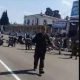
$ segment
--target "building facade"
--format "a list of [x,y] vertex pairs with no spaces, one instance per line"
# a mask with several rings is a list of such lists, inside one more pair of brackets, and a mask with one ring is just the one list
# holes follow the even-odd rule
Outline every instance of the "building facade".
[[79,17],[79,1],[74,1],[73,4],[71,13],[71,17]]
[[79,1],[74,1],[73,4],[71,12],[70,21],[71,22],[79,22]]
[[31,25],[29,26],[34,25],[46,25],[44,24],[50,25],[51,23],[51,26],[54,22],[55,21],[59,19],[54,17],[53,17],[45,15],[46,14],[36,14],[34,15],[24,16],[24,25]]
[[53,27],[55,31],[56,32],[62,34],[64,33],[67,34],[69,30],[69,24],[68,20],[62,19],[57,20],[55,23],[54,21]]
[[77,36],[79,31],[79,1],[77,0],[78,1],[74,1],[73,4],[71,12],[70,20],[69,23],[70,21],[69,33],[69,37],[75,37],[73,38],[77,37],[78,38]]

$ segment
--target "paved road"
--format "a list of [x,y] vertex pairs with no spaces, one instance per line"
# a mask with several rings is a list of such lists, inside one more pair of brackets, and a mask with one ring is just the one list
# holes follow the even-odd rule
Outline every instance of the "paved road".
[[79,59],[75,60],[75,58],[71,59],[67,58],[70,56],[66,55],[67,56],[63,55],[57,55],[57,53],[53,51],[51,53],[53,54],[47,54],[45,60],[45,70],[44,68],[45,74],[40,77],[38,75],[38,68],[37,71],[32,71],[33,65],[33,58],[34,50],[25,50],[24,51],[25,47],[20,45],[16,45],[16,47],[14,48],[10,47],[6,47],[6,43],[5,45],[4,43],[5,46],[0,46],[0,80],[79,80],[78,77],[79,68],[77,67],[79,67],[78,62]]

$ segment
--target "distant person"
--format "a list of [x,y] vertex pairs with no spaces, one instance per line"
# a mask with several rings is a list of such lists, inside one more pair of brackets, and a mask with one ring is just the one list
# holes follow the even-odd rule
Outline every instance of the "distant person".
[[17,39],[15,35],[13,38],[13,46],[15,47]]
[[4,37],[3,36],[1,31],[0,34],[0,38]]
[[29,35],[27,34],[25,34],[25,44],[26,50],[30,50],[31,48],[31,39]]
[[11,36],[10,35],[8,43],[8,47],[11,46],[13,47],[14,45],[13,37]]
[[43,67],[44,69],[44,62],[45,56],[47,45],[47,43],[52,46],[53,46],[51,42],[50,41],[49,37],[45,32],[45,28],[44,28],[42,29],[41,30],[39,33],[35,34],[37,35],[33,38],[32,42],[35,43],[36,43],[35,51],[34,58],[34,70],[38,69],[37,68],[38,62],[40,58],[39,71],[39,75],[43,74],[44,72]]
[[79,43],[78,45],[76,41],[75,41],[73,42],[72,43],[72,52],[70,56],[71,59],[74,55],[75,57],[76,60],[77,58],[77,54],[79,49],[78,48]]
[[0,46],[3,45],[3,36],[1,32],[0,33]]
[[67,46],[67,39],[64,39],[63,46],[65,49]]
[[1,39],[1,35],[2,35],[0,31],[0,37]]

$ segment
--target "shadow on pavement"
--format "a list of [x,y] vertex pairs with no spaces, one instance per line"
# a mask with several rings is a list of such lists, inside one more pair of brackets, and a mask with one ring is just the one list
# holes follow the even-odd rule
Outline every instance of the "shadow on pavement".
[[61,55],[70,56],[71,54],[64,53],[58,54],[60,53],[55,53],[52,55]]
[[25,53],[34,53],[34,50],[29,50],[17,48],[17,50],[23,50],[27,52]]
[[65,58],[59,57],[61,59],[72,59],[69,57]]
[[62,55],[64,54],[55,53],[52,55]]
[[62,55],[68,56],[72,55],[70,54],[64,54]]
[[4,44],[3,47],[8,47],[8,45],[5,46]]
[[17,48],[17,50],[25,50],[27,49],[23,49]]
[[39,74],[32,71],[35,71],[33,69],[29,69],[27,70],[18,70],[10,72],[9,71],[5,72],[0,72],[0,75],[4,75],[13,74],[24,74],[35,75],[39,76]]

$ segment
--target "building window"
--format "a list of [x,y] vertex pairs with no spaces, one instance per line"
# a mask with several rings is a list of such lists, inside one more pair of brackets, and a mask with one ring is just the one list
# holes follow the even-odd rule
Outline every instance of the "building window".
[[30,24],[30,20],[28,18],[27,23],[28,26]]
[[52,24],[54,24],[54,21],[52,21]]
[[26,24],[26,20],[24,20],[24,24]]
[[34,20],[32,20],[32,25],[34,25]]
[[36,20],[36,24],[38,25],[39,21],[38,17]]
[[46,19],[45,21],[44,19],[43,24],[46,25],[47,23]]

